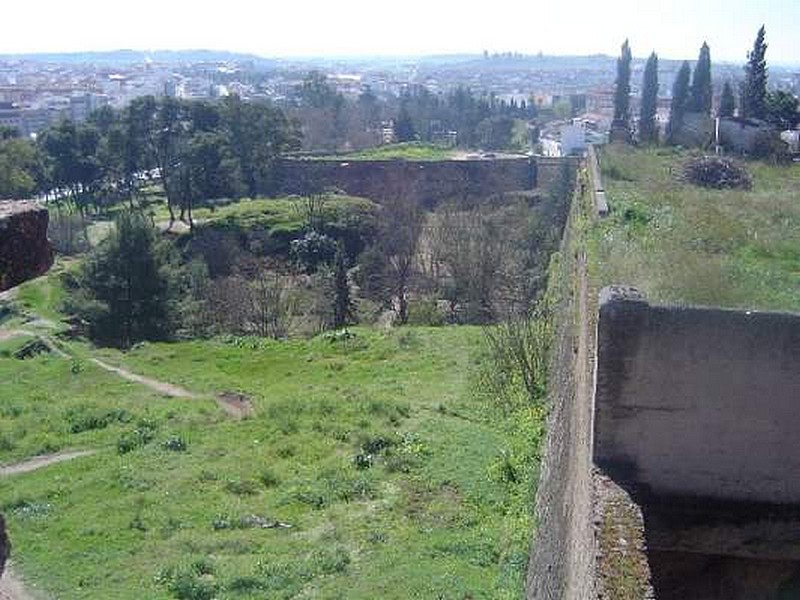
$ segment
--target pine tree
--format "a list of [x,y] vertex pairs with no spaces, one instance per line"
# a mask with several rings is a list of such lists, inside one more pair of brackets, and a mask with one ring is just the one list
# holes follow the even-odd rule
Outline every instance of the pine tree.
[[614,110],[614,126],[628,130],[630,117],[630,86],[631,62],[632,56],[627,38],[621,48],[621,54],[617,61],[617,76],[615,85]]
[[767,46],[765,39],[765,27],[762,25],[758,32],[752,49],[748,54],[748,61],[745,67],[745,78],[741,90],[740,115],[745,118],[766,119],[766,104],[768,72],[765,57]]
[[172,289],[169,273],[169,256],[159,247],[157,233],[145,215],[139,212],[125,211],[118,214],[111,234],[87,257],[77,274],[78,288],[67,300],[68,309],[88,323],[91,336],[98,341],[125,348],[140,340],[155,340],[169,337],[173,324],[170,312]]
[[657,102],[659,85],[658,82],[658,57],[654,51],[648,59],[645,68],[643,78],[643,87],[639,123],[639,140],[643,143],[658,143],[658,129],[656,121]]
[[403,104],[400,109],[398,116],[395,122],[394,130],[396,139],[399,142],[408,142],[416,139],[417,135],[411,116],[405,104]]
[[719,118],[730,118],[734,116],[735,108],[735,97],[730,83],[726,81],[724,85],[720,101],[719,114]]
[[694,70],[690,92],[689,111],[708,115],[711,111],[712,99],[712,89],[711,68],[710,47],[704,42],[700,50],[698,60]]
[[689,86],[691,71],[689,63],[684,61],[676,77],[673,87],[669,121],[667,127],[667,138],[670,143],[674,143],[674,137],[679,130],[683,122],[683,118],[686,111],[689,95]]
[[354,309],[351,297],[347,273],[344,248],[340,243],[335,256],[334,275],[334,293],[333,328],[338,329],[352,323],[354,319]]

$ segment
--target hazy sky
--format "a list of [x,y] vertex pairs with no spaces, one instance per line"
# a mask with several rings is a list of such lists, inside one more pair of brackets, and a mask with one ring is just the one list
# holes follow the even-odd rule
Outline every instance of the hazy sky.
[[250,52],[266,56],[351,55],[394,55],[494,51],[555,54],[616,54],[623,39],[629,36],[635,56],[644,56],[654,49],[664,58],[694,58],[703,40],[709,41],[714,59],[743,62],[761,23],[767,25],[768,61],[775,64],[800,64],[800,0],[595,0],[590,2],[569,0],[299,0],[215,0],[7,0],[3,2],[3,32],[0,36],[1,53],[91,50],[208,48]]

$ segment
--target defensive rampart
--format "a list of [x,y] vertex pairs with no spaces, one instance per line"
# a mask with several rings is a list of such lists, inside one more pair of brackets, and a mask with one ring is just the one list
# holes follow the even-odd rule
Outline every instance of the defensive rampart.
[[594,461],[608,473],[637,484],[658,495],[687,496],[751,502],[800,503],[800,446],[797,442],[800,423],[800,315],[649,305],[643,300],[607,293],[601,301],[598,328],[598,360],[594,434]]
[[800,448],[796,440],[800,424],[800,315],[705,308],[649,305],[634,289],[608,288],[601,294],[597,332],[598,354],[596,374],[593,440],[593,460],[599,468],[595,499],[598,517],[600,587],[612,598],[635,585],[639,592],[629,598],[728,600],[800,598]]
[[338,188],[351,195],[366,197],[381,202],[391,201],[401,197],[411,198],[427,206],[450,200],[463,201],[474,201],[508,192],[538,189],[546,190],[557,183],[567,169],[575,170],[579,158],[550,159],[538,157],[432,161],[315,159],[309,158],[283,158],[278,164],[281,192],[292,194],[300,194],[324,188]]

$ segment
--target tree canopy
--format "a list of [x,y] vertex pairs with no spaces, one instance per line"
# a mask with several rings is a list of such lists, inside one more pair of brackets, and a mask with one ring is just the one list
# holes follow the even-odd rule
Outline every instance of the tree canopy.
[[658,142],[658,128],[656,120],[658,91],[659,87],[658,78],[658,57],[654,51],[648,59],[644,70],[642,90],[642,99],[639,118],[639,140],[644,143],[654,143]]
[[631,89],[630,84],[632,54],[630,49],[628,40],[626,39],[621,48],[621,54],[617,61],[617,72],[615,85],[614,108],[614,122],[619,126],[629,128],[630,110],[630,93]]
[[702,113],[707,115],[710,114],[712,105],[712,88],[711,67],[710,48],[705,41],[700,50],[698,60],[695,66],[690,89],[688,111],[693,112]]
[[765,114],[766,120],[780,129],[794,129],[800,122],[800,114],[798,111],[798,100],[792,93],[781,90],[768,93],[766,99]]
[[124,211],[116,218],[114,230],[88,257],[77,275],[77,289],[69,296],[68,309],[87,321],[93,338],[104,343],[127,348],[139,340],[165,339],[173,329],[170,311],[170,280],[166,257],[163,249],[158,247],[154,228],[140,211]]
[[673,86],[669,121],[667,127],[667,137],[670,142],[674,142],[674,138],[683,123],[683,118],[686,111],[688,101],[691,70],[688,61],[684,61],[677,75]]
[[765,56],[767,48],[765,37],[765,27],[762,25],[758,32],[752,49],[748,54],[748,59],[745,69],[745,78],[742,84],[741,91],[740,112],[742,117],[746,118],[765,119],[767,115],[766,109],[768,70]]
[[735,97],[732,86],[726,81],[723,87],[720,101],[719,112],[719,117],[724,118],[730,118],[734,116],[736,105]]

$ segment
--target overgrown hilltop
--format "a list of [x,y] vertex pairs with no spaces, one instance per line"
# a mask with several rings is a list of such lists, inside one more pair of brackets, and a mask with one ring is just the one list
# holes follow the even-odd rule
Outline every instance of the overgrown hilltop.
[[645,151],[608,146],[601,154],[604,183],[612,210],[611,216],[597,225],[592,236],[598,260],[597,271],[601,284],[623,283],[638,286],[652,301],[724,306],[750,309],[800,311],[798,270],[800,266],[800,214],[796,200],[796,186],[800,176],[800,165],[778,166],[752,161],[739,165],[752,180],[752,188],[710,190],[693,184],[685,178],[685,168],[691,165],[692,155],[686,152],[653,149]]

